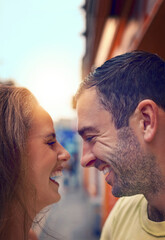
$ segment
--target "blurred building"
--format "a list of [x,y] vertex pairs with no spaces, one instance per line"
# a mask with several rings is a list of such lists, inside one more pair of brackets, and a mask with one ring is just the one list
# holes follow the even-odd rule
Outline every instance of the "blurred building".
[[[156,53],[165,59],[165,45],[164,47],[165,39],[164,23],[165,15],[165,0],[86,0],[82,8],[85,13],[86,28],[83,34],[85,38],[85,54],[82,61],[82,80],[86,77],[91,70],[100,65],[105,61],[110,58],[128,51],[137,50],[143,50]],[[102,223],[104,221],[117,199],[112,196],[110,188],[99,174],[98,171],[92,168],[93,169],[84,169],[84,184],[90,196],[100,199],[101,213]]]
[[82,178],[81,173],[82,169],[80,167],[80,153],[81,155],[80,146],[80,139],[77,132],[77,123],[76,119],[61,119],[56,122],[55,123],[55,130],[57,135],[57,139],[64,148],[69,152],[70,156],[70,160],[65,163],[63,174],[64,174],[63,180],[64,178],[64,184],[65,188],[71,187],[76,188],[78,188],[80,184]]

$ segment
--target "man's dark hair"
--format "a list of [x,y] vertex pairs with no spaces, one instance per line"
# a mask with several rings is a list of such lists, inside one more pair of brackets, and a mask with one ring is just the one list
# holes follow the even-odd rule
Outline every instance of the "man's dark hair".
[[146,99],[150,99],[154,101],[158,106],[165,110],[165,61],[155,54],[150,53],[141,51],[135,51],[127,53],[115,57],[107,61],[101,66],[99,67],[84,80],[81,84],[77,94],[78,98],[84,90],[95,86],[98,95],[101,102],[105,109],[109,111],[112,115],[114,123],[117,129],[128,125],[129,117],[132,115],[140,101]]

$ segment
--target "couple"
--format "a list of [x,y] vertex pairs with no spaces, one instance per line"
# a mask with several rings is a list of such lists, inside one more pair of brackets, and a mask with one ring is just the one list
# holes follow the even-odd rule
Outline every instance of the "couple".
[[[77,93],[78,131],[83,140],[83,150],[81,162],[82,167],[95,167],[105,175],[105,179],[112,187],[113,196],[120,197],[107,219],[101,235],[101,240],[127,240],[165,239],[165,162],[164,158],[165,136],[165,62],[157,55],[139,51],[135,51],[112,58],[98,68],[83,81]],[[59,201],[58,184],[53,177],[61,172],[64,162],[70,158],[69,153],[57,142],[52,120],[48,114],[37,102],[34,97],[27,89],[0,86],[0,139],[1,163],[0,174],[1,214],[0,239],[35,239],[33,232],[29,231],[35,215],[45,206]]]

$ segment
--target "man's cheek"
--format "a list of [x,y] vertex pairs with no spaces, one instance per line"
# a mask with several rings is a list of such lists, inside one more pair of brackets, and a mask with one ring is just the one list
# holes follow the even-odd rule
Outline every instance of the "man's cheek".
[[95,144],[94,148],[93,149],[94,152],[96,157],[101,160],[104,161],[108,160],[110,157],[111,154],[112,156],[113,150],[108,144],[104,144],[99,142],[100,143]]

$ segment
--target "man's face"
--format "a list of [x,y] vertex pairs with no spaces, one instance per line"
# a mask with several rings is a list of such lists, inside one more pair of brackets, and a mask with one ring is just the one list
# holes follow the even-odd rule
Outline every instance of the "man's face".
[[83,152],[81,162],[82,167],[95,167],[104,173],[106,182],[111,185],[113,194],[118,197],[132,195],[140,193],[147,194],[156,192],[161,186],[160,172],[154,156],[149,154],[145,154],[141,147],[139,142],[133,131],[130,127],[124,127],[118,130],[115,127],[110,113],[103,108],[99,101],[95,88],[94,87],[84,91],[80,96],[77,103],[78,121],[78,130],[83,140]]

